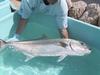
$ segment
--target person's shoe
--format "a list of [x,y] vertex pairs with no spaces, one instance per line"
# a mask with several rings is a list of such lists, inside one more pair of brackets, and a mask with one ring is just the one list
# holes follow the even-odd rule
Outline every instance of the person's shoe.
[[11,38],[10,38],[5,42],[15,41],[19,41],[19,36],[20,35],[16,34]]

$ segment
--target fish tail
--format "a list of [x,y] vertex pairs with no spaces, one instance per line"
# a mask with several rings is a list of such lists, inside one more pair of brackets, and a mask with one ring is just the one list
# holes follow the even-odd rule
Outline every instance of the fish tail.
[[0,52],[1,54],[4,49],[4,45],[5,46],[7,42],[3,41],[5,40],[0,39]]
[[0,40],[0,48],[1,48],[7,44],[7,42],[1,39]]

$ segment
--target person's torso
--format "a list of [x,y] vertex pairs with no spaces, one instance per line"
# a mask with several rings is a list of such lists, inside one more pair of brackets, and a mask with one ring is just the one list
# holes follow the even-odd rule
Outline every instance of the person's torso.
[[33,8],[33,12],[36,13],[43,13],[47,15],[53,15],[54,16],[55,15],[66,14],[68,10],[68,8],[67,3],[64,3],[64,0],[58,0],[55,4],[51,5],[47,5],[42,1],[44,0],[35,0],[35,2],[34,0],[35,4]]

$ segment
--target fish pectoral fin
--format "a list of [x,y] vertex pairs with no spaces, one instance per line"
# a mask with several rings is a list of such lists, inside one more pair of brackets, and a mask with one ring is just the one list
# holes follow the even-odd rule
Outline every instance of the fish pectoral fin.
[[26,59],[23,61],[27,62],[33,58],[37,56],[34,56],[30,54],[24,52],[23,54],[26,56]]
[[27,62],[32,59],[36,57],[34,56],[27,56],[25,60],[23,61]]
[[57,61],[58,62],[60,62],[65,59],[66,56],[69,56],[67,55],[63,55],[62,57],[61,55]]

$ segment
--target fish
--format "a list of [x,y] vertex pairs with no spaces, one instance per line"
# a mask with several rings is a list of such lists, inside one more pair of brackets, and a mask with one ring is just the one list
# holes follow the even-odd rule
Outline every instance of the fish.
[[30,60],[35,57],[42,56],[57,56],[60,58],[56,61],[59,62],[61,62],[63,60],[68,56],[83,56],[91,53],[91,49],[87,46],[87,44],[81,41],[76,40],[72,39],[42,39],[44,40],[25,41],[18,41],[14,42],[16,41],[7,42],[3,40],[0,40],[0,48],[7,46],[11,47],[16,49],[16,51],[20,51],[21,52],[25,55],[26,55],[25,63],[26,62]]

